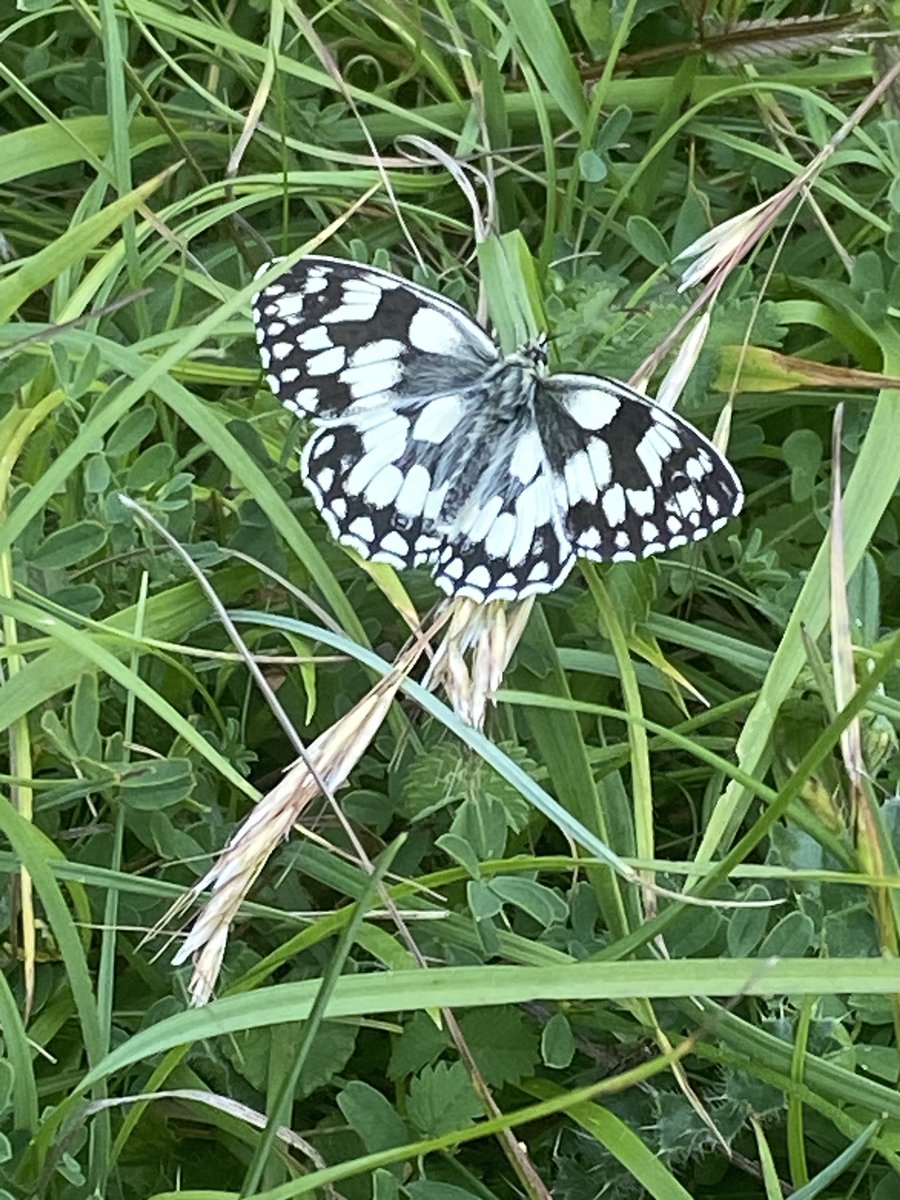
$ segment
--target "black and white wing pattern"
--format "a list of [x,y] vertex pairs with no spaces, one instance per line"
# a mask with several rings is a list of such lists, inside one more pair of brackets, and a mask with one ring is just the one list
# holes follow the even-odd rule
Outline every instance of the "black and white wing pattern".
[[[492,340],[463,309],[433,292],[383,270],[320,255],[304,260],[253,297],[253,312],[260,355],[270,388],[295,414],[333,420],[349,409],[375,408],[431,393],[450,380],[462,387],[477,381],[500,356]],[[259,269],[258,276],[275,264],[271,261]]]
[[516,600],[560,587],[579,555],[603,561],[627,561],[681,546],[715,531],[740,510],[743,498],[739,481],[724,457],[691,425],[617,381],[584,375],[545,375],[541,344],[503,359],[486,332],[459,307],[432,292],[386,272],[335,258],[308,257],[253,298],[261,358],[272,390],[298,415],[309,416],[317,428],[302,453],[303,478],[333,535],[365,557],[401,568],[431,564],[435,581],[447,593],[479,601]]

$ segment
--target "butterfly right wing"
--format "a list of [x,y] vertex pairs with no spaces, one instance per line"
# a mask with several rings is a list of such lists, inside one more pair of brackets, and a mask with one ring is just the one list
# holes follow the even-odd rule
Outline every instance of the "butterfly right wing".
[[555,479],[559,508],[576,554],[599,561],[630,561],[680,547],[708,536],[741,511],[744,497],[741,485],[731,465],[712,443],[683,418],[660,407],[620,381],[592,376],[558,374],[539,381],[536,408],[537,426],[550,469]]
[[[302,260],[254,296],[252,304],[260,355],[271,391],[294,413],[331,421],[347,412],[392,405],[473,385],[498,359],[498,350],[488,335],[464,310],[436,293],[380,269],[326,256],[311,256]],[[266,263],[257,274],[267,271],[273,263]]]

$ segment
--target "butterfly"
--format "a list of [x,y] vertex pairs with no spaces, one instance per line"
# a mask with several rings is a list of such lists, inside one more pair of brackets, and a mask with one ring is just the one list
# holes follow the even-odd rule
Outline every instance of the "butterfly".
[[308,256],[253,296],[253,312],[260,355],[269,386],[288,409],[316,426],[302,453],[302,477],[333,536],[366,558],[401,568],[432,565],[435,582],[445,593],[478,601],[516,601],[560,587],[579,556],[600,561],[629,561],[685,545],[716,531],[741,510],[744,496],[737,476],[721,453],[694,427],[619,381],[585,374],[547,374],[544,339],[504,357],[487,332],[462,308],[437,293],[380,269],[332,257]]

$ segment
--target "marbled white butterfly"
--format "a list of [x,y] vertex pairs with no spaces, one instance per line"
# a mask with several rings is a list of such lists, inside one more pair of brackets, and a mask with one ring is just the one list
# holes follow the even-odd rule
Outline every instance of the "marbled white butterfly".
[[620,382],[590,375],[545,373],[546,356],[542,340],[504,358],[490,337],[462,308],[435,293],[383,270],[330,257],[307,257],[254,297],[253,310],[261,358],[270,387],[288,408],[317,426],[302,455],[302,475],[333,536],[365,557],[401,568],[434,563],[434,579],[443,592],[479,601],[520,599],[560,587],[579,555],[601,561],[632,560],[681,546],[717,530],[742,508],[741,484],[723,456],[695,428]]

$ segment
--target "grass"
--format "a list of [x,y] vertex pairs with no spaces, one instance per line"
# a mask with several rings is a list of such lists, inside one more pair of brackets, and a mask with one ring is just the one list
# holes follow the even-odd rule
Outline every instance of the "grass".
[[[437,598],[427,573],[371,569],[332,543],[298,479],[297,452],[307,434],[262,384],[248,317],[253,270],[274,252],[298,258],[312,250],[369,261],[431,285],[491,322],[506,349],[547,328],[555,367],[628,378],[664,343],[702,288],[680,293],[674,256],[713,225],[745,212],[798,178],[893,66],[892,16],[873,12],[865,29],[835,0],[805,23],[773,6],[689,17],[690,7],[528,2],[213,6],[78,0],[10,6],[0,30],[0,356],[0,826],[8,887],[0,998],[0,1199],[322,1197],[424,1200],[777,1197],[891,1199],[900,1194],[897,740],[900,412],[898,128],[893,87],[856,117],[809,189],[726,277],[679,411],[709,433],[727,412],[730,454],[749,497],[743,515],[708,542],[640,565],[584,565],[534,608],[482,732],[465,725],[443,696],[389,675],[414,613],[424,619]],[[171,944],[141,941],[204,873],[286,766],[386,677],[397,692],[337,797],[346,826],[323,800],[308,798],[295,835],[278,843],[233,923],[213,1002],[189,1007],[190,966],[173,968]],[[295,732],[287,737],[187,563],[119,497],[137,500],[199,566],[259,663]]]

